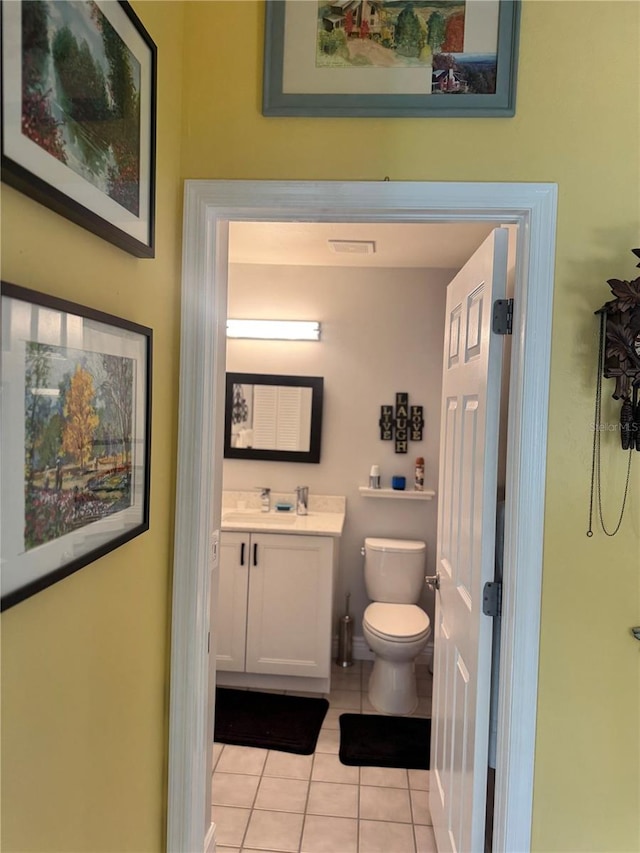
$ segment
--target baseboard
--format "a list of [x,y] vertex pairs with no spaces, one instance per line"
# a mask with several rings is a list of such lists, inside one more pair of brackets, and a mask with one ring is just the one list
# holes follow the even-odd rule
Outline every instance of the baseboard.
[[[228,672],[223,670],[217,670],[216,681],[218,686],[231,688],[284,691],[288,690],[322,694],[330,692],[330,679],[299,676],[282,676],[251,673]],[[373,652],[369,648],[363,635],[353,637],[352,656],[354,660],[373,661],[375,657]],[[432,671],[433,651],[433,643],[431,638],[425,648],[416,660],[417,664],[429,666]],[[332,660],[336,661],[338,650],[338,637],[334,636],[332,646]]]
[[[354,636],[352,650],[352,655],[354,660],[366,660],[373,661],[375,657],[373,653],[368,646],[364,636]],[[432,666],[433,658],[433,641],[430,639],[423,651],[416,660],[417,664]],[[334,661],[337,657],[338,645],[338,638],[334,637],[332,658]]]
[[246,673],[222,671],[218,670],[216,677],[217,686],[244,689],[284,691],[288,690],[322,694],[327,693],[330,688],[330,678],[322,678],[299,676],[268,675],[257,673]]
[[215,853],[216,849],[216,824],[212,822],[210,825],[204,840],[204,853]]

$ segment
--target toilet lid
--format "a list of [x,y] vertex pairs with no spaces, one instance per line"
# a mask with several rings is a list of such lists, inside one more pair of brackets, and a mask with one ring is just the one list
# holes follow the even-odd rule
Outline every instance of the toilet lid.
[[398,552],[402,553],[411,552],[422,552],[426,550],[426,544],[424,541],[392,539],[386,538],[371,538],[369,537],[365,539],[365,548],[376,551],[391,552],[395,553]]
[[394,637],[399,642],[414,640],[430,632],[430,621],[426,613],[418,606],[411,604],[401,604],[374,602],[367,607],[364,614],[364,621],[371,632],[381,636]]

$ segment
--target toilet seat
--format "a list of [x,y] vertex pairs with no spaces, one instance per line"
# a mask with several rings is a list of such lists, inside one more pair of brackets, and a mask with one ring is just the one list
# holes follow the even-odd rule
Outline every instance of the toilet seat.
[[419,606],[412,604],[402,604],[375,602],[368,605],[364,613],[363,623],[370,632],[379,638],[399,643],[414,642],[428,636],[431,630],[430,621],[426,613]]
[[424,541],[410,540],[403,540],[384,538],[373,538],[369,537],[365,539],[365,548],[376,551],[383,551],[393,553],[419,553],[426,551],[426,544]]

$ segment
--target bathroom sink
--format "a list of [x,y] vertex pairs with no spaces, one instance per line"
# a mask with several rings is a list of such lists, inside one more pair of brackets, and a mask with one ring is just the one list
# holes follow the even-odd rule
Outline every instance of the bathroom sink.
[[249,524],[264,524],[281,526],[286,525],[294,525],[297,517],[295,513],[287,512],[265,512],[245,510],[231,510],[222,512],[222,522]]
[[279,511],[272,509],[264,514],[259,507],[254,506],[239,508],[232,505],[222,509],[221,527],[222,531],[279,533],[296,535],[341,537],[345,516],[344,509],[329,511],[313,511],[303,516],[298,514],[294,511]]

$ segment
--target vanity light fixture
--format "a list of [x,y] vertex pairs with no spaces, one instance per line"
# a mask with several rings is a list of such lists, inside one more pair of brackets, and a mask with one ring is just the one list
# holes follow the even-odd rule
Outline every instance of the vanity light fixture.
[[260,339],[287,340],[309,340],[316,341],[320,340],[321,323],[316,321],[263,320],[227,319],[227,336],[231,338]]

